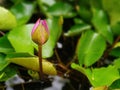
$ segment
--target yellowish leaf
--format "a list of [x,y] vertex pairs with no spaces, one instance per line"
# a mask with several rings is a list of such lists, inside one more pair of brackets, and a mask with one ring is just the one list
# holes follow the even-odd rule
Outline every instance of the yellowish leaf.
[[[11,58],[9,61],[18,65],[20,65],[27,68],[32,70],[39,71],[39,62],[38,57],[30,57],[24,58],[26,57],[21,57],[19,58]],[[43,69],[43,73],[50,75],[56,75],[57,73],[56,69],[52,63],[47,61],[48,60],[43,59],[42,62]]]

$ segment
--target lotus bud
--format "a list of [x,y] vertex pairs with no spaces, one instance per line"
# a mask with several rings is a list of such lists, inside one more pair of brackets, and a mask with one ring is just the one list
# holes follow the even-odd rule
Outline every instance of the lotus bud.
[[32,39],[35,43],[39,45],[43,45],[48,39],[49,35],[48,24],[47,26],[46,20],[42,20],[38,19],[33,28],[31,33]]

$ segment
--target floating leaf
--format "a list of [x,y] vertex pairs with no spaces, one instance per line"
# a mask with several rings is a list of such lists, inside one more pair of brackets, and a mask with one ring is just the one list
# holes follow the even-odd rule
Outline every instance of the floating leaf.
[[15,27],[17,26],[15,25],[17,25],[15,16],[8,10],[2,7],[0,7],[0,29],[3,30],[9,30]]
[[79,35],[82,31],[87,30],[91,28],[91,26],[87,24],[75,24],[77,25],[73,25],[70,29],[71,30],[67,30],[69,31],[63,35],[67,36],[70,36]]
[[33,2],[21,2],[17,4],[11,8],[11,11],[16,17],[18,25],[21,25],[27,23],[30,18],[32,15],[35,7],[35,3]]
[[77,57],[78,55],[79,64],[82,65],[84,64],[85,66],[89,66],[93,64],[97,61],[99,60],[103,53],[106,47],[106,44],[104,39],[101,35],[90,30],[89,30],[84,33],[82,35],[77,46]]
[[21,52],[33,54],[34,53],[34,49],[31,38],[31,32],[33,25],[34,24],[28,24],[30,25],[25,25],[18,27],[17,27],[12,30],[11,31],[8,35],[8,38],[11,44],[15,50],[17,52]]
[[108,25],[108,21],[107,16],[103,10],[97,10],[93,8],[93,15],[92,22],[99,34],[101,34],[111,45],[113,41],[113,36],[110,26]]
[[[18,58],[11,58],[7,60],[11,62],[22,66],[32,70],[39,71],[39,62],[38,57],[19,57],[21,58],[17,57]],[[42,64],[43,66],[43,71],[45,74],[56,75],[57,73],[56,69],[55,69],[54,65],[46,60],[43,60]]]

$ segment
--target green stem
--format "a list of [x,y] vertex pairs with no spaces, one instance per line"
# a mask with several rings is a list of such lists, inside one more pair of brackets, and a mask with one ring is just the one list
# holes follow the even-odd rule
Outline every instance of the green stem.
[[38,45],[38,50],[40,51],[38,51],[39,63],[39,76],[40,80],[43,80],[43,75],[42,62],[42,45]]

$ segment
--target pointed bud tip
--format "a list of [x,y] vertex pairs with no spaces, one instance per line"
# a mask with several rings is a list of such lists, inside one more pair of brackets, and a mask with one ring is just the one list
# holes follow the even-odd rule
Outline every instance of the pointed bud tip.
[[33,32],[34,32],[40,23],[40,17],[36,22],[33,28],[32,29],[31,35]]
[[49,34],[48,26],[46,20],[42,20],[38,19],[33,28],[31,33],[32,39],[36,44],[41,44],[42,45],[43,44],[48,40]]

